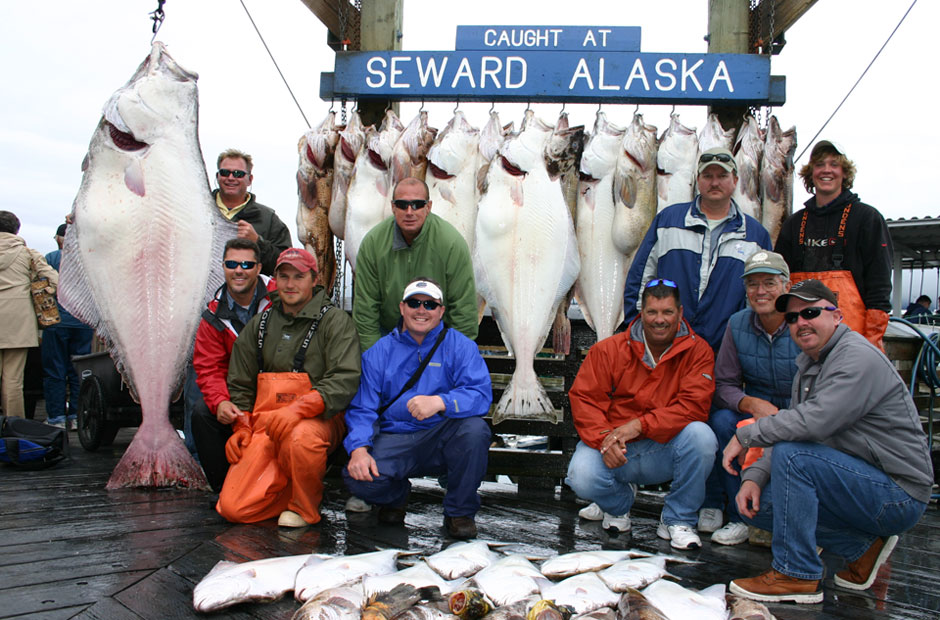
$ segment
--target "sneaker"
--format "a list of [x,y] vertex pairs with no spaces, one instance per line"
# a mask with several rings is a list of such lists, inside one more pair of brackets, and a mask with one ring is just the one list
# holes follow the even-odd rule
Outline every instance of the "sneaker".
[[821,589],[819,580],[809,580],[790,577],[773,569],[757,577],[733,580],[729,585],[729,592],[753,600],[769,602],[819,603],[823,601],[824,595]]
[[748,526],[741,522],[729,522],[712,534],[711,539],[713,542],[724,545],[735,545],[740,544],[748,540]]
[[748,541],[750,545],[765,547],[769,548],[772,547],[772,541],[773,537],[772,532],[752,526],[748,526]]
[[302,516],[295,512],[290,510],[285,510],[280,515],[278,521],[278,526],[284,527],[295,528],[304,527],[309,525],[303,518]]
[[592,521],[599,521],[604,519],[605,513],[596,503],[592,503],[587,506],[579,510],[578,514],[580,518]]
[[46,424],[54,427],[63,429],[67,429],[67,422],[65,418],[60,418],[54,421],[47,419]]
[[699,512],[699,518],[697,526],[697,530],[702,533],[712,533],[720,529],[723,523],[723,513],[721,509],[715,508],[702,508]]
[[73,431],[77,431],[77,420],[74,418],[72,418],[68,420],[68,430]]
[[355,496],[350,496],[347,500],[345,506],[345,511],[361,513],[370,512],[372,507],[370,504]]
[[621,533],[625,533],[631,531],[631,523],[629,513],[628,512],[623,515],[619,516],[612,515],[607,513],[603,513],[602,529],[614,529]]
[[444,525],[449,535],[454,538],[463,540],[477,537],[477,530],[474,518],[473,516],[468,516],[454,517],[444,516]]
[[692,527],[683,524],[667,525],[661,521],[657,529],[657,536],[665,540],[669,540],[672,547],[678,549],[697,549],[701,547],[701,540],[696,532]]
[[878,538],[861,557],[854,561],[849,563],[845,569],[836,573],[834,577],[834,583],[841,587],[854,590],[866,590],[872,585],[880,568],[890,556],[898,541],[898,536],[894,535],[887,538]]

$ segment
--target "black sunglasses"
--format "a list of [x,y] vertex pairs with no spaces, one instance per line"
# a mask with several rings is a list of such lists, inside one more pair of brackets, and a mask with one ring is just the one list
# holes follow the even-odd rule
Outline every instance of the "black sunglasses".
[[222,168],[218,170],[218,174],[223,177],[229,177],[230,175],[240,179],[248,175],[247,171],[240,170],[231,170]]
[[714,161],[725,163],[729,163],[733,161],[733,157],[727,154],[723,153],[706,153],[701,156],[699,161],[701,164],[705,164]]
[[678,288],[675,282],[671,280],[665,279],[655,279],[650,281],[646,284],[645,288],[650,288],[661,284],[671,288]]
[[824,307],[808,307],[796,312],[797,311],[784,313],[784,318],[787,324],[795,324],[800,316],[806,320],[812,320],[818,317],[823,310],[832,311],[836,310],[836,307],[830,306]]
[[398,209],[402,210],[406,210],[410,207],[412,209],[416,211],[422,209],[427,205],[428,201],[424,200],[416,199],[418,200],[393,200],[392,202],[394,206]]
[[246,261],[224,260],[224,266],[228,269],[234,270],[240,266],[242,269],[247,270],[253,269],[257,265],[257,261]]
[[426,310],[432,311],[443,305],[435,301],[431,300],[419,300],[414,298],[410,298],[405,300],[405,304],[410,308],[415,309],[419,308],[422,304]]

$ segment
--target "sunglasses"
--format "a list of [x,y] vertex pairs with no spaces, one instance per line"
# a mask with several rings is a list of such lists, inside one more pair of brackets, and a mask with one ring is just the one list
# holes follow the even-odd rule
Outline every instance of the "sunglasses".
[[225,177],[233,176],[238,179],[243,178],[249,174],[245,171],[241,170],[231,170],[222,168],[218,170],[218,175]]
[[788,312],[784,314],[784,318],[787,324],[795,324],[800,317],[806,320],[812,320],[818,317],[823,310],[832,311],[836,310],[836,307],[830,306],[824,307],[808,307],[796,312]]
[[409,207],[416,211],[422,209],[427,205],[428,201],[419,199],[417,200],[393,200],[392,203],[396,209],[407,210]]
[[412,309],[416,309],[423,305],[426,310],[433,311],[443,304],[441,304],[435,301],[431,300],[420,300],[413,298],[409,298],[404,302],[408,307]]
[[257,265],[257,261],[245,261],[225,260],[224,265],[227,269],[234,270],[240,266],[242,269],[247,270],[253,269]]
[[699,160],[700,164],[705,164],[713,161],[717,161],[723,163],[729,163],[733,161],[733,157],[727,154],[723,153],[713,153],[711,154],[703,154]]
[[651,288],[661,284],[671,288],[677,288],[677,285],[674,281],[666,279],[655,279],[650,281],[646,284],[645,288]]

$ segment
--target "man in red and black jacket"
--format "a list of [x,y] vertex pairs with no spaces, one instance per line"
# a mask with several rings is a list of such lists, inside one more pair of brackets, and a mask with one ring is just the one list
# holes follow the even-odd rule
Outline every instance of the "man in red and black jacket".
[[270,305],[268,291],[276,288],[273,280],[261,274],[260,249],[254,241],[236,238],[226,242],[223,263],[225,283],[209,303],[198,327],[193,356],[196,383],[202,398],[195,406],[192,418],[192,434],[200,461],[211,487],[217,492],[221,490],[229,465],[225,453],[225,445],[232,432],[231,425],[242,413],[230,400],[226,381],[232,347],[239,333],[250,318]]

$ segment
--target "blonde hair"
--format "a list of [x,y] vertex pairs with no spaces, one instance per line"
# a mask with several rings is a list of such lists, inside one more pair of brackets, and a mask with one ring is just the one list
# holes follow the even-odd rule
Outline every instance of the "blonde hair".
[[844,155],[830,148],[821,148],[814,153],[809,162],[800,169],[799,174],[807,191],[812,194],[815,194],[815,189],[812,177],[814,166],[821,162],[824,158],[830,155],[834,156],[841,167],[843,172],[842,187],[842,191],[847,190],[853,187],[856,172],[856,168],[853,162]]
[[222,152],[217,159],[217,168],[221,167],[221,162],[227,158],[240,158],[245,161],[248,173],[251,174],[253,166],[252,156],[237,149],[230,148]]

